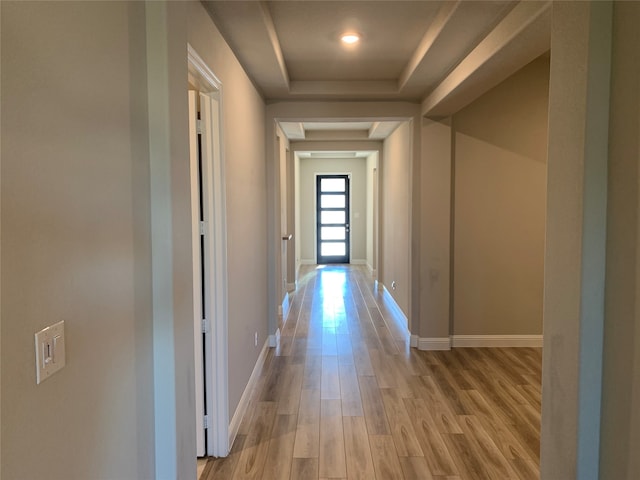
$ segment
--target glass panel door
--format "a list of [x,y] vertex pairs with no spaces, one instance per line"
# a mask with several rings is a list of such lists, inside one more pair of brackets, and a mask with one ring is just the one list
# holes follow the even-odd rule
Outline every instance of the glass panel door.
[[317,242],[317,264],[340,263],[349,263],[350,240],[349,223],[349,175],[318,175],[316,185],[317,200],[316,205],[317,230],[316,234]]

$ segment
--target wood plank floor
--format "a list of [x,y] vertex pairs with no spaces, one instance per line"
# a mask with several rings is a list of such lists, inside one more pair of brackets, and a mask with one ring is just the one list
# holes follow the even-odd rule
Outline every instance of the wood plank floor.
[[409,348],[405,337],[396,323],[392,307],[385,302],[364,268],[355,266],[316,266],[304,268],[282,335],[280,348],[269,352],[263,372],[231,452],[227,458],[208,460],[200,480],[276,479],[281,480],[329,479],[372,480],[539,479],[539,451],[541,383],[541,350],[530,348],[460,348],[445,352],[424,352]]

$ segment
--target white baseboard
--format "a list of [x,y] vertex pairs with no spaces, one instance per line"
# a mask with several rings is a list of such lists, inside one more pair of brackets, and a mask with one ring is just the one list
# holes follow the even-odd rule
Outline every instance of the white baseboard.
[[290,307],[290,297],[288,292],[286,292],[282,301],[282,303],[279,309],[279,313],[282,315],[283,323],[283,324],[286,322]]
[[268,340],[268,346],[272,348],[279,348],[280,344],[280,339],[281,333],[279,327],[273,335],[269,335]]
[[257,360],[251,375],[242,395],[239,403],[230,423],[229,430],[229,450],[232,447],[239,430],[240,425],[243,418],[247,412],[252,394],[264,366],[266,357],[268,350],[268,342],[265,343]]
[[395,317],[400,318],[407,333],[407,338],[410,334],[408,327],[408,319],[386,287],[382,284],[382,292],[384,300],[386,301],[391,308]]
[[367,265],[367,263],[366,259],[353,259],[349,261],[351,262],[350,263],[354,265]]
[[301,259],[300,262],[301,265],[316,265],[316,263],[317,263],[315,259]]
[[543,344],[543,335],[455,335],[448,337],[428,338],[411,335],[411,347],[417,346],[418,350],[449,350],[453,347],[457,348],[472,347],[537,347],[541,348]]
[[372,267],[368,262],[366,265],[369,273],[372,277],[373,278],[377,278],[377,270]]
[[543,339],[543,335],[452,335],[452,346],[455,347],[542,347]]
[[427,337],[423,337],[418,339],[418,349],[427,351],[428,350],[438,351],[447,350],[451,350],[451,342],[450,337],[435,337],[431,338]]
[[410,335],[410,347],[417,348],[418,348],[419,341],[419,337],[416,335],[412,335],[414,334]]

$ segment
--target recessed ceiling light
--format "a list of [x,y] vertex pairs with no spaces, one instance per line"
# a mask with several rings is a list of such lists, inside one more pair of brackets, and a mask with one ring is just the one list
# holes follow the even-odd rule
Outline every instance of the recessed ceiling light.
[[341,41],[346,44],[351,45],[356,43],[360,41],[360,36],[356,33],[346,33],[341,36]]

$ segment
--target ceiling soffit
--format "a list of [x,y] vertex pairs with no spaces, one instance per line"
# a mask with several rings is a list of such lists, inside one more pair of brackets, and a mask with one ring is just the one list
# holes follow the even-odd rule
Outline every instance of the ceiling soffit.
[[[204,1],[204,5],[248,74],[267,101],[288,100],[402,100],[422,102],[424,115],[445,115],[483,93],[549,49],[550,1],[459,1],[437,0],[433,1]],[[352,29],[362,34],[362,43],[356,48],[347,51],[338,42],[339,33]]]
[[293,122],[281,121],[279,123],[280,127],[289,140],[326,141],[351,141],[370,140],[379,141],[388,137],[398,126],[402,122],[398,121],[372,121],[362,122],[354,121],[332,122]]

